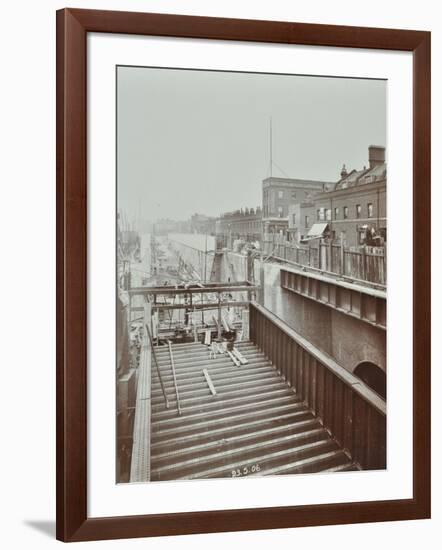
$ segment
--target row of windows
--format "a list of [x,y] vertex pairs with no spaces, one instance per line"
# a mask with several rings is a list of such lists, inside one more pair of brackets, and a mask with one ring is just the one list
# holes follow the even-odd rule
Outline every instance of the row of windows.
[[228,224],[228,230],[234,232],[242,232],[246,230],[255,230],[253,229],[259,230],[261,226],[261,222],[248,222],[244,223],[236,223]]
[[[317,221],[332,221],[332,213],[331,209],[327,208],[321,208],[317,210]],[[355,217],[359,219],[362,215],[362,208],[360,204],[355,205]],[[368,202],[367,207],[367,217],[369,218],[373,217],[373,204]],[[343,219],[348,219],[349,215],[349,208],[345,205],[342,210],[343,210]],[[340,208],[335,206],[334,211],[334,220],[338,220],[340,217]]]
[[[284,191],[282,190],[278,190],[278,191],[274,193],[277,193],[277,198],[280,199],[284,199]],[[264,200],[266,201],[268,200],[270,196],[270,192],[267,190],[265,190],[264,193]],[[292,191],[293,192],[286,192],[290,194],[291,199],[296,199],[296,192]]]
[[[274,195],[271,190],[264,190],[263,197],[263,210],[264,216],[268,216],[270,212],[274,212],[276,207],[275,202],[275,196],[279,199],[284,199],[284,191],[282,190],[275,191]],[[283,217],[283,206],[277,206],[277,213],[278,217]],[[292,200],[296,199],[296,192],[287,191],[287,193],[291,193],[290,195]]]
[[[317,210],[317,221],[332,221],[331,213],[331,209],[322,208]],[[373,204],[368,202],[367,207],[367,217],[369,218],[373,217]],[[357,204],[355,208],[355,214],[356,218],[360,218],[362,213],[362,208],[360,204]],[[343,210],[343,219],[348,219],[349,213],[348,207],[344,205]],[[339,207],[334,207],[334,219],[338,221],[340,212]],[[306,229],[310,224],[310,216],[306,215],[304,221]],[[293,225],[296,225],[296,214],[293,214]]]
[[[284,197],[284,192],[283,190],[279,190],[278,193],[278,199],[283,199]],[[291,193],[291,197],[292,199],[296,199],[296,192],[292,191]]]

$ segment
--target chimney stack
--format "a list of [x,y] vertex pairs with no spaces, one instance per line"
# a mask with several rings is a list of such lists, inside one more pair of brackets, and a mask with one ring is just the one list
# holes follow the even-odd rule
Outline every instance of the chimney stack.
[[381,146],[371,145],[368,150],[369,154],[369,168],[371,169],[376,166],[385,164],[385,147]]

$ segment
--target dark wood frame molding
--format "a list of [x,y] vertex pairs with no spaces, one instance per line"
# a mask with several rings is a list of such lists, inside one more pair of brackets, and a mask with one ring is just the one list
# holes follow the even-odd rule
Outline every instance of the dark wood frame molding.
[[[65,9],[57,12],[57,507],[57,538],[63,541],[74,541],[215,532],[429,518],[430,514],[430,32],[308,24],[269,21],[229,19],[142,13]],[[116,33],[278,43],[409,51],[413,53],[414,87],[413,185],[414,199],[414,283],[413,310],[414,320],[413,355],[414,387],[413,498],[404,500],[216,511],[103,518],[87,518],[87,409],[86,405],[87,341],[87,263],[86,92],[87,32]]]

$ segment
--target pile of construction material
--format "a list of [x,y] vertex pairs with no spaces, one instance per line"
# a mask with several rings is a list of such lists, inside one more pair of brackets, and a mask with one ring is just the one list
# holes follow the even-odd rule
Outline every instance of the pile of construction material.
[[248,363],[247,359],[246,359],[234,345],[233,342],[224,341],[218,342],[214,341],[209,344],[209,358],[214,359],[219,355],[228,355],[234,364],[239,367],[240,366]]

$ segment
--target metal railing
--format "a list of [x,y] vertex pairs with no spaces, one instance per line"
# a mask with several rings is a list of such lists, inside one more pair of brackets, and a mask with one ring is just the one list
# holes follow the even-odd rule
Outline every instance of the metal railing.
[[168,345],[172,372],[175,389],[177,404],[177,410],[179,415],[181,415],[181,410],[179,396],[178,388],[177,384],[175,368],[173,354],[170,340],[168,340]]
[[301,266],[305,266],[348,278],[385,285],[387,284],[387,261],[384,247],[360,246],[349,248],[340,244],[319,242],[312,245],[297,245],[275,235],[272,239],[267,235],[261,244],[264,254],[270,255],[282,260],[288,261]]
[[156,367],[157,372],[159,379],[163,395],[165,401],[165,405],[168,410],[169,407],[169,403],[167,395],[159,367],[158,362],[156,355],[152,337],[151,332],[149,328],[148,323],[145,323],[145,327],[150,341],[152,353]]
[[336,441],[363,470],[386,469],[386,402],[365,385],[356,377],[338,364],[330,357],[311,344],[272,313],[253,301],[250,305],[250,338],[268,357],[304,402],[320,420]]

